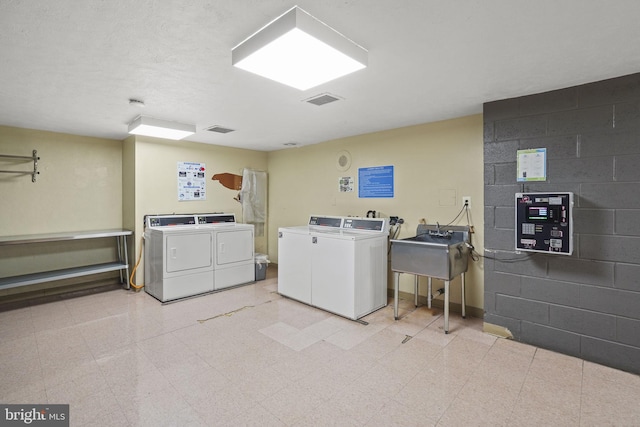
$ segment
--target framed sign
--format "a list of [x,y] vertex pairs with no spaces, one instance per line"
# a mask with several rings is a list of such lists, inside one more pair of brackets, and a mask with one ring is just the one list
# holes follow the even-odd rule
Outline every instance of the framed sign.
[[377,166],[379,167],[358,168],[358,198],[394,198],[394,166]]

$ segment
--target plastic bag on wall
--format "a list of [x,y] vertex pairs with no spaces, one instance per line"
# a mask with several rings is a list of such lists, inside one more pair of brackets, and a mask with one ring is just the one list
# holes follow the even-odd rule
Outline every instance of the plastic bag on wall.
[[243,212],[243,222],[255,225],[255,236],[264,236],[264,231],[267,214],[267,173],[263,171],[258,171],[245,168],[243,172],[242,187],[239,194]]

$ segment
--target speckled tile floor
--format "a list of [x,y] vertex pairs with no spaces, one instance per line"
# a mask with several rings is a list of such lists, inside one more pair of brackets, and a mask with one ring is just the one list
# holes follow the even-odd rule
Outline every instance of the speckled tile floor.
[[411,313],[396,322],[390,305],[366,317],[367,325],[353,322],[279,296],[275,277],[249,285],[164,306],[147,294],[118,290],[0,312],[0,403],[69,403],[72,426],[281,426],[285,425],[406,426],[571,426],[640,426],[640,377],[556,353],[484,334],[481,319],[451,317],[450,335],[444,335],[442,313],[402,301],[403,313]]

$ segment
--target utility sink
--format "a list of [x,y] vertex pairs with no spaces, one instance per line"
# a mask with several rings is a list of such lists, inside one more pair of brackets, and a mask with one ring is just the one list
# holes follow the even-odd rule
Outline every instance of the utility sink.
[[468,266],[469,242],[469,227],[463,226],[452,226],[444,227],[436,225],[418,225],[416,236],[408,238],[391,240],[391,270],[395,271],[446,280],[451,280],[456,276],[467,271]]
[[444,331],[447,335],[449,331],[449,293],[450,281],[455,277],[461,274],[461,299],[462,317],[465,317],[465,273],[468,268],[468,261],[470,249],[470,226],[445,226],[420,224],[417,229],[416,236],[408,238],[391,240],[391,268],[394,274],[394,319],[398,320],[399,281],[401,272],[415,275],[414,284],[415,305],[418,306],[418,276],[428,276],[428,307],[431,308],[431,278],[444,280]]

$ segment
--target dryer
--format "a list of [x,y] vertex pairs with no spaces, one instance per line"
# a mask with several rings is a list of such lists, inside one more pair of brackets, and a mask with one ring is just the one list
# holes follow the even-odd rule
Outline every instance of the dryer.
[[211,229],[199,227],[194,215],[162,215],[146,217],[145,242],[145,291],[162,302],[170,301],[207,292],[214,291],[214,263],[213,242],[214,236]]
[[278,292],[282,295],[351,319],[355,320],[387,305],[387,268],[388,224],[385,218],[364,218],[321,216],[311,216],[307,227],[280,227],[278,243]]
[[218,290],[255,281],[254,225],[250,224],[242,224],[236,223],[234,214],[207,214],[205,215],[197,215],[197,223],[203,228],[209,229],[213,234],[213,250],[214,289]]

